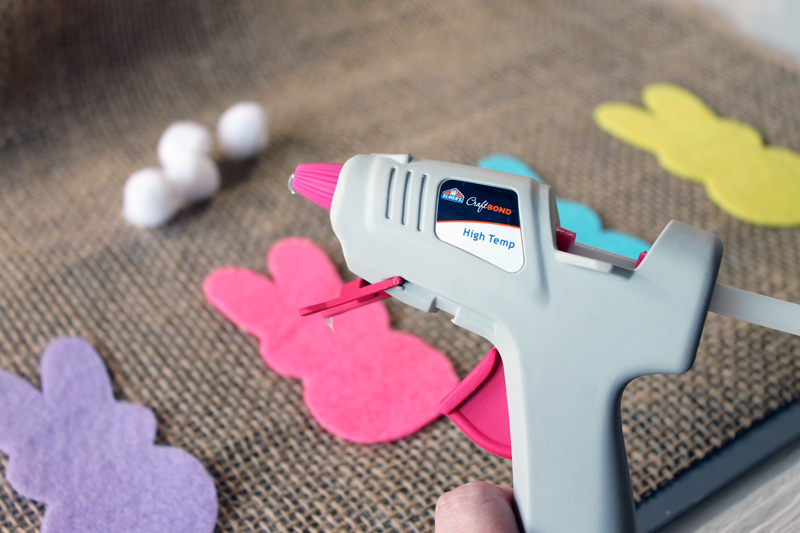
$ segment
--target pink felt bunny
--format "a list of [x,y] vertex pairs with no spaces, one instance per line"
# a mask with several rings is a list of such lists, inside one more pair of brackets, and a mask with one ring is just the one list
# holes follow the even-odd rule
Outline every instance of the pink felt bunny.
[[232,321],[260,339],[262,357],[269,367],[280,374],[303,379],[305,400],[313,416],[328,430],[348,440],[363,443],[386,442],[409,436],[440,416],[437,403],[459,382],[454,370],[446,357],[415,336],[391,330],[387,311],[382,303],[375,303],[332,318],[332,327],[319,315],[300,317],[297,309],[338,296],[341,280],[327,255],[308,240],[293,238],[280,241],[269,252],[267,262],[274,281],[248,270],[229,268],[218,270],[205,279],[204,288],[207,299]]

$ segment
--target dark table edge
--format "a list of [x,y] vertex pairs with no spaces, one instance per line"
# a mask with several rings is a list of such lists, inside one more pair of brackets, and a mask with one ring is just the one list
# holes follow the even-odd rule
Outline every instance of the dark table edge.
[[791,444],[800,440],[800,400],[794,400],[752,427],[719,449],[682,472],[672,481],[641,502],[636,509],[639,533],[654,533],[772,457]]

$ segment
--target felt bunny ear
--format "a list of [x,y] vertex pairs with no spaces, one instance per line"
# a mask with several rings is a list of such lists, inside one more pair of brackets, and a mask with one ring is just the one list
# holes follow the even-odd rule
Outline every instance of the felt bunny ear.
[[654,116],[641,108],[627,104],[619,103],[607,103],[599,106],[594,113],[595,119],[600,128],[614,136],[619,138],[628,143],[646,151],[654,152],[658,149],[661,134],[658,122]]
[[153,412],[141,405],[134,403],[116,401],[114,407],[114,416],[124,422],[120,424],[114,434],[108,436],[109,440],[117,449],[130,449],[143,446],[151,446],[156,437],[157,429],[157,421]]
[[647,87],[642,94],[642,99],[645,104],[659,120],[670,122],[682,122],[688,120],[712,120],[717,118],[716,114],[698,97],[685,89],[671,84],[654,84]]
[[225,268],[216,271],[206,278],[203,285],[204,293],[209,301],[234,323],[251,333],[261,338],[270,328],[275,326],[275,315],[272,311],[279,297],[275,285],[267,279],[256,273],[245,269],[235,268]]
[[25,435],[30,433],[29,429],[35,427],[45,415],[44,399],[38,390],[27,381],[3,370],[0,374],[0,451],[10,455],[15,446],[23,445]]
[[50,406],[87,404],[98,404],[114,402],[113,391],[103,360],[87,340],[79,338],[62,338],[51,342],[42,356],[42,390],[46,401]]
[[333,264],[324,251],[307,239],[291,238],[280,241],[270,249],[267,260],[270,273],[284,302],[291,308],[296,309],[338,297],[342,281]]
[[[277,289],[288,308],[287,312],[294,313],[300,308],[332,299],[339,295],[342,287],[342,281],[333,264],[325,252],[309,240],[293,238],[280,241],[268,253],[268,265]],[[338,335],[360,335],[374,328],[389,330],[389,315],[384,305],[368,305],[334,317],[333,326]],[[316,317],[308,317],[306,321]]]

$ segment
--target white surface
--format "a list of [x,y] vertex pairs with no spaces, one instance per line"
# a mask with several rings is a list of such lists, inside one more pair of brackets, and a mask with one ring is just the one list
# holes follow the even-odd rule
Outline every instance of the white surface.
[[159,140],[157,148],[158,158],[162,165],[166,167],[174,158],[187,153],[210,156],[213,148],[213,140],[208,129],[194,122],[185,121],[172,123],[162,134]]
[[176,186],[179,194],[188,202],[194,202],[211,198],[220,188],[220,174],[217,165],[209,156],[188,152],[173,154],[164,165],[164,171],[167,179]]
[[800,60],[800,0],[691,0],[696,4],[707,8],[749,36],[763,42]]
[[234,105],[222,114],[217,125],[217,135],[220,148],[225,156],[234,159],[243,160],[255,157],[268,146],[268,125],[267,114],[261,106],[254,102],[243,102]]
[[124,186],[123,215],[132,224],[143,227],[157,227],[167,222],[178,210],[182,202],[181,196],[174,185],[168,181],[161,170],[156,168],[146,168],[131,175]]
[[800,442],[792,446],[728,487],[668,526],[660,530],[659,533],[774,533],[783,532],[787,533],[800,531]]

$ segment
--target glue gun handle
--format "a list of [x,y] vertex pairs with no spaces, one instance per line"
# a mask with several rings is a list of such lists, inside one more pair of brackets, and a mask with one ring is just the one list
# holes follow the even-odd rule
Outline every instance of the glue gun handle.
[[530,383],[517,378],[522,374],[509,367],[512,361],[505,360],[513,461],[514,490],[520,517],[521,530],[527,533],[636,533],[636,518],[621,424],[620,405],[622,389],[602,391],[589,374],[577,380],[572,376],[560,383]]

